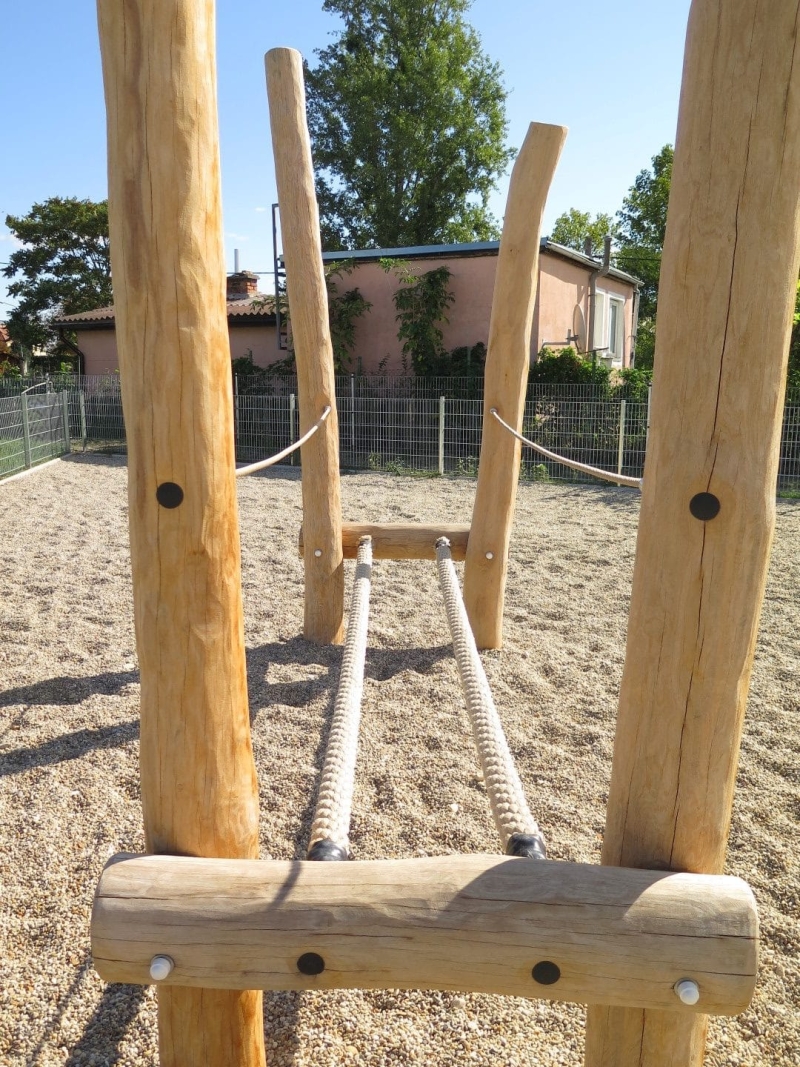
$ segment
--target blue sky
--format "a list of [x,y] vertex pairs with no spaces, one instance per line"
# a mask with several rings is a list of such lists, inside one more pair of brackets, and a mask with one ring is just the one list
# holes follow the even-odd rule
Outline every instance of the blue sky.
[[[685,30],[690,0],[607,0],[602,4],[580,0],[558,4],[548,0],[475,0],[469,18],[481,36],[485,51],[501,65],[508,90],[509,142],[518,147],[530,121],[554,122],[571,128],[545,215],[545,233],[567,208],[615,213],[635,177],[666,142],[674,142]],[[106,195],[105,120],[95,9],[93,0],[48,0],[19,4],[2,0],[4,91],[0,112],[4,149],[0,189],[0,264],[14,248],[4,222],[7,214],[25,214],[35,202],[57,195],[103,199]],[[239,247],[242,266],[255,271],[271,270],[270,204],[276,199],[264,83],[263,52],[278,45],[294,46],[313,61],[313,50],[326,46],[338,20],[322,12],[322,0],[243,3],[217,0],[219,104],[227,269],[233,268],[233,248]],[[501,218],[508,180],[504,177],[492,202],[493,213]],[[10,307],[2,278],[0,282],[0,320]]]

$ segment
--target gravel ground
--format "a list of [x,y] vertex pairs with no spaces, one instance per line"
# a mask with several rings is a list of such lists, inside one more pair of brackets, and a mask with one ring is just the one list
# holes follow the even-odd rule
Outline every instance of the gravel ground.
[[[79,456],[0,488],[2,605],[0,649],[0,948],[4,967],[0,998],[0,1061],[4,1066],[156,1063],[154,996],[140,987],[104,986],[91,969],[87,927],[93,890],[108,855],[143,849],[137,763],[138,688],[127,542],[124,460]],[[484,658],[529,797],[547,837],[552,858],[596,862],[599,854],[611,757],[615,702],[621,671],[638,505],[634,492],[535,484],[520,488],[506,609],[506,649]],[[352,840],[360,859],[496,850],[488,804],[479,778],[432,563],[377,563],[373,575],[373,606]],[[800,1064],[800,933],[798,926],[800,815],[798,736],[800,639],[796,593],[800,579],[800,504],[782,502],[746,727],[729,855],[729,871],[749,880],[759,900],[763,934],[761,975],[753,1008],[734,1020],[712,1020],[707,1063],[714,1066]],[[261,793],[262,854],[278,858],[303,857],[341,652],[301,640],[303,582],[295,545],[301,515],[300,486],[293,471],[247,478],[240,487],[244,590],[251,710]],[[584,1014],[581,1008],[501,997],[390,992],[266,994],[268,1061],[275,1067],[337,1064],[580,1065]],[[343,478],[344,517],[369,521],[468,520],[475,482],[359,474]]]

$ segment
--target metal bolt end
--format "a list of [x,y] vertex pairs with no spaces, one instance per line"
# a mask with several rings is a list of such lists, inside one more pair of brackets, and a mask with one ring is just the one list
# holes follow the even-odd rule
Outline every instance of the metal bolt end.
[[319,839],[312,844],[307,853],[307,859],[314,861],[346,861],[350,859],[350,854],[347,848],[329,839]]
[[544,839],[539,835],[516,833],[511,835],[506,846],[506,855],[539,859],[546,859],[546,850]]
[[317,548],[314,552],[314,556],[318,558],[322,556],[322,550]]
[[485,556],[487,560],[492,560],[494,557],[494,553],[492,552],[486,552]]
[[545,960],[538,963],[532,968],[532,977],[537,984],[546,985],[552,985],[558,982],[561,976],[560,968],[554,962]]
[[677,982],[674,987],[675,992],[681,1003],[690,1006],[694,1006],[699,1002],[700,996],[700,992],[698,984],[694,980],[688,979],[682,979]]
[[151,979],[155,982],[159,982],[164,980],[169,977],[175,966],[173,959],[166,955],[157,955],[152,958],[149,971]]
[[312,952],[308,952],[301,955],[297,961],[297,968],[300,973],[309,976],[316,976],[323,972],[325,968],[325,961],[319,954]]

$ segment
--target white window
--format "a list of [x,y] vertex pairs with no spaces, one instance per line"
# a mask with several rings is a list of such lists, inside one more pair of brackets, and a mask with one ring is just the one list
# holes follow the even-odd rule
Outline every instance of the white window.
[[598,351],[598,355],[616,366],[622,366],[624,351],[624,297],[598,289],[596,292],[593,337],[593,347]]

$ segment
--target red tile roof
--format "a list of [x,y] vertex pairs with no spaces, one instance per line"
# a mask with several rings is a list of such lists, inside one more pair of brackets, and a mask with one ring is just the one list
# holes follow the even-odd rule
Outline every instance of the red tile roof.
[[[225,304],[228,319],[243,318],[273,318],[275,313],[273,295],[259,293],[247,298],[229,301]],[[110,306],[64,316],[52,321],[54,326],[69,326],[73,327],[85,324],[104,323],[110,325],[114,324],[114,307]]]

